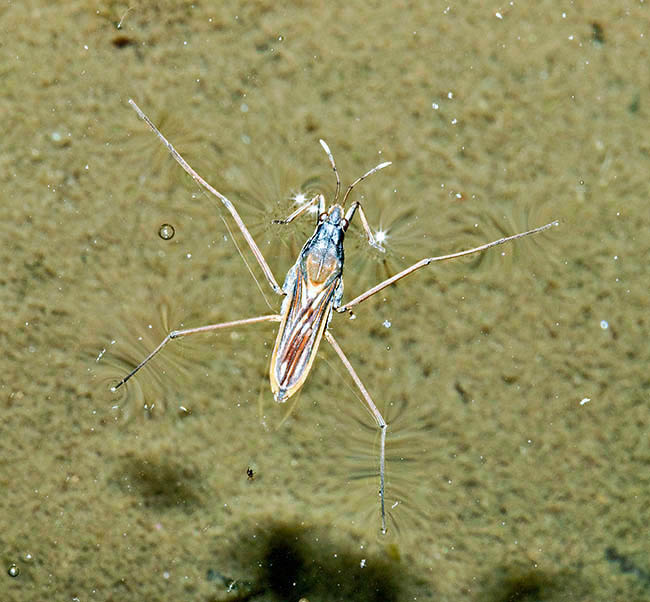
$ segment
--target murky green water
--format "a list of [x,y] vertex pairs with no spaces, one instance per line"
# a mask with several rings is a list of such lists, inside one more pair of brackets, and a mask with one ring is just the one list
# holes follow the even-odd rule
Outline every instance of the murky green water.
[[[62,6],[10,3],[0,11],[3,39],[0,172],[2,196],[0,297],[3,310],[0,444],[2,600],[638,600],[650,596],[648,441],[648,108],[648,10],[642,2],[537,5],[305,3],[286,11],[272,3],[71,3]],[[313,226],[309,218],[280,229],[269,222],[292,211],[292,194],[334,191],[335,180],[317,139],[328,140],[345,185],[382,160],[395,163],[357,189],[372,226],[388,231],[386,257],[366,247],[358,224],[350,229],[346,249],[346,299],[423,257],[451,252],[558,219],[560,228],[480,256],[432,266],[359,306],[355,321],[335,315],[331,328],[388,421],[387,473],[388,535],[380,535],[376,472],[378,436],[350,377],[326,344],[293,409],[273,403],[266,374],[275,333],[272,323],[174,342],[118,394],[109,389],[171,330],[277,312],[279,304],[225,211],[195,187],[126,103],[133,97],[204,177],[236,203],[280,282]]]

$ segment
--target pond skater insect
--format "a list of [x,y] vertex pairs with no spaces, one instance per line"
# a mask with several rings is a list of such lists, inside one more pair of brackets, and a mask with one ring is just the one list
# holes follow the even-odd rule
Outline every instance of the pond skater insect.
[[270,364],[270,385],[276,402],[285,402],[301,388],[308,375],[323,337],[329,342],[356,384],[380,431],[379,470],[379,487],[381,530],[386,533],[384,488],[385,476],[385,447],[387,424],[355,370],[328,328],[333,312],[343,313],[408,275],[432,263],[476,253],[501,244],[543,231],[559,223],[555,221],[534,229],[499,239],[471,249],[440,256],[425,258],[376,285],[345,304],[341,305],[343,290],[344,237],[352,219],[358,213],[369,244],[380,251],[384,251],[380,241],[374,236],[360,202],[355,200],[345,212],[345,204],[353,188],[366,178],[392,163],[382,162],[349,185],[339,205],[340,179],[331,151],[325,141],[320,140],[336,177],[336,190],[333,203],[328,209],[324,195],[318,194],[283,220],[273,220],[277,224],[288,224],[312,207],[319,207],[315,232],[304,245],[295,263],[286,276],[283,286],[279,285],[263,255],[233,204],[207,182],[192,168],[131,98],[128,102],[166,147],[172,156],[197,183],[220,200],[230,213],[248,244],[273,291],[284,297],[280,313],[253,317],[170,332],[158,346],[112,389],[113,391],[124,384],[163,348],[171,340],[189,335],[263,322],[280,322]]

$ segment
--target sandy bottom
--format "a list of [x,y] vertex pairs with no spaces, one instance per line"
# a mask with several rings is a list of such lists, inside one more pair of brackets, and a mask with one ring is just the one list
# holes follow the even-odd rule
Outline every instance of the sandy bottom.
[[[119,2],[7,3],[0,11],[3,30],[0,258],[1,262],[0,461],[0,598],[4,601],[68,600],[435,601],[647,600],[650,595],[649,512],[648,261],[650,254],[647,7],[641,3],[538,3],[521,5],[305,2],[288,12],[272,3],[187,3],[176,0],[132,5]],[[358,221],[346,238],[345,300],[420,259],[466,248],[558,219],[559,228],[473,257],[429,266],[358,306],[355,321],[336,314],[330,326],[388,422],[386,495],[389,533],[379,533],[378,434],[350,376],[326,342],[302,392],[283,407],[273,402],[267,376],[276,325],[260,324],[176,341],[116,394],[109,389],[172,330],[278,312],[280,305],[227,211],[195,186],[126,103],[133,97],[203,176],[236,204],[280,283],[313,228],[313,215],[280,228],[269,221],[291,213],[296,195],[334,194],[335,180],[317,139],[328,140],[345,186],[380,161],[394,162],[354,190],[373,228],[386,233],[386,255],[367,247]],[[175,229],[169,241],[158,235],[164,223]]]

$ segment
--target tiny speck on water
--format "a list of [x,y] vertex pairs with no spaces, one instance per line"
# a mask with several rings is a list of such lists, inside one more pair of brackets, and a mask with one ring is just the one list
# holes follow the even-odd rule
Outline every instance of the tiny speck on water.
[[166,240],[170,240],[174,237],[175,233],[174,227],[170,224],[164,224],[160,226],[158,233],[161,239]]
[[601,320],[600,325],[601,329],[605,330],[608,329],[609,325],[607,321],[605,320]]
[[12,563],[9,567],[7,572],[9,576],[14,578],[19,576],[20,572],[20,570],[16,564]]

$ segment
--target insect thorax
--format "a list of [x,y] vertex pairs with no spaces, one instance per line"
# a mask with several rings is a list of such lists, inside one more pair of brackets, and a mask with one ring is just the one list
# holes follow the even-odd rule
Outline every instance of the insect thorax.
[[316,286],[330,284],[333,280],[341,277],[343,268],[344,256],[343,243],[344,233],[341,228],[325,222],[319,225],[315,233],[302,250],[299,261],[309,283]]

